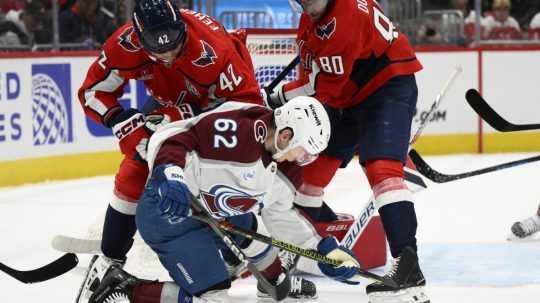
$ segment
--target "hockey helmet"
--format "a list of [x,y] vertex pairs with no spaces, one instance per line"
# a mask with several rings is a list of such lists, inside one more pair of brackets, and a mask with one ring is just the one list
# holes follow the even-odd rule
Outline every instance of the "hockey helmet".
[[[326,149],[330,138],[331,129],[329,117],[323,105],[315,98],[304,96],[300,96],[292,99],[274,111],[274,119],[276,127],[274,138],[274,146],[278,152],[272,156],[274,159],[278,159],[291,150],[299,146],[303,147],[306,152],[306,158],[299,162],[300,165],[305,165],[315,160],[319,153]],[[288,128],[294,133],[286,148],[280,149],[277,145],[277,139],[280,132]]]
[[148,51],[156,53],[163,53],[175,49],[179,44],[184,42],[186,35],[186,26],[182,19],[179,8],[174,3],[168,0],[139,0],[136,4],[133,14],[133,21],[136,32],[143,47]]

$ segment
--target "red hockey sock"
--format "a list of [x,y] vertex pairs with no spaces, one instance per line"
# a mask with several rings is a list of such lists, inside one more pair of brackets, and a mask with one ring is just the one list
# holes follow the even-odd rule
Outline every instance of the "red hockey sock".
[[149,283],[142,283],[136,286],[133,291],[133,303],[160,303],[161,295],[164,284],[163,282],[153,282]]

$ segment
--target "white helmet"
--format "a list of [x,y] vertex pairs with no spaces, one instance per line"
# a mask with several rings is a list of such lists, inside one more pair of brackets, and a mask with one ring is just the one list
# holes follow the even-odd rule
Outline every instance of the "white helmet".
[[[272,158],[277,159],[292,149],[298,146],[302,146],[308,154],[315,156],[327,148],[330,137],[331,129],[329,117],[323,105],[315,98],[304,96],[300,96],[292,99],[280,107],[275,109],[274,116],[276,127],[274,138],[274,145],[277,151]],[[282,150],[277,146],[278,133],[289,127],[293,131],[293,136],[286,148]]]

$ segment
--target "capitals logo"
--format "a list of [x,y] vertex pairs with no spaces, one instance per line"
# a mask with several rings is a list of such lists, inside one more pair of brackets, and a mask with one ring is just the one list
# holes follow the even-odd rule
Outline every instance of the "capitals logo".
[[264,194],[253,196],[250,194],[230,186],[217,184],[219,185],[213,185],[208,192],[201,191],[201,197],[207,208],[213,216],[218,218],[227,217],[244,214],[252,210],[256,207],[262,206]]
[[206,41],[200,40],[202,47],[202,52],[199,58],[195,60],[192,61],[193,64],[200,67],[205,67],[215,63],[215,59],[217,59],[218,58],[215,51]]
[[125,50],[129,52],[135,52],[140,51],[141,47],[135,44],[132,38],[134,33],[134,28],[132,27],[127,27],[118,37],[118,44]]
[[324,25],[317,26],[316,31],[316,36],[322,40],[327,39],[328,39],[332,36],[335,31],[336,27],[336,18],[334,17],[330,22]]

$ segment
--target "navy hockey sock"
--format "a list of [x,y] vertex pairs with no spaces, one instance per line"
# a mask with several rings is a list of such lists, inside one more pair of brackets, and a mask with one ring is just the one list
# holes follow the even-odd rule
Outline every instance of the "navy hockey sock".
[[109,204],[106,214],[103,228],[101,248],[104,255],[110,258],[120,260],[126,260],[126,255],[133,243],[133,237],[136,231],[135,219],[135,215],[128,215],[121,213],[114,209]]
[[387,204],[379,209],[379,213],[381,217],[385,232],[388,238],[391,252],[393,257],[397,257],[401,252],[404,247],[409,246],[413,248],[416,252],[417,247],[416,242],[416,237],[417,221],[413,202],[401,201],[395,203]]

